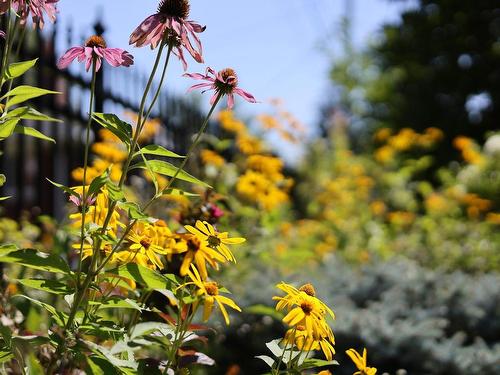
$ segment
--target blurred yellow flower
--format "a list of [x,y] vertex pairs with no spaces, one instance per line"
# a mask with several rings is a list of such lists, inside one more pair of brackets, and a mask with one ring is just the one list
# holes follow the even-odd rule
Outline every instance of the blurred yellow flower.
[[200,153],[201,161],[202,159],[203,164],[208,165],[212,165],[217,167],[221,167],[225,164],[225,160],[222,156],[215,152],[211,150],[207,149],[203,149]]
[[356,350],[352,349],[347,350],[346,353],[351,359],[354,363],[359,371],[356,372],[352,375],[375,375],[377,371],[377,369],[373,367],[367,367],[367,352],[365,347],[363,351],[363,356],[360,355]]

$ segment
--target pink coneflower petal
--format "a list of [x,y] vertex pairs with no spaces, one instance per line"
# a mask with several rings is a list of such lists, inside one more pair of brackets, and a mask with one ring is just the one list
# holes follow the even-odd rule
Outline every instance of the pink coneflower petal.
[[228,108],[232,109],[234,105],[234,94],[237,94],[250,103],[257,103],[257,102],[253,95],[242,89],[237,87],[238,83],[238,79],[236,74],[233,69],[228,68],[217,72],[208,66],[205,75],[198,73],[186,73],[182,76],[198,80],[203,80],[207,82],[194,85],[188,89],[188,92],[198,89],[202,89],[206,88],[213,89],[215,93],[210,100],[210,104],[213,106],[218,97],[227,96],[227,104]]
[[64,69],[69,66],[74,59],[78,58],[80,62],[81,57],[84,50],[84,47],[72,47],[60,58],[56,66],[60,69]]
[[[185,48],[193,58],[196,61],[200,63],[204,62],[202,55],[202,44],[197,34],[204,31],[205,27],[195,22],[187,20],[190,6],[188,0],[162,0],[159,5],[157,13],[149,16],[133,31],[129,39],[129,43],[138,47],[150,45],[153,50],[164,41],[172,46],[174,52],[179,58],[183,65],[185,71],[187,68],[187,63],[181,48]],[[193,39],[193,44],[190,39]]]
[[98,36],[93,36],[87,40],[85,46],[79,47],[72,47],[60,58],[57,65],[59,69],[64,69],[73,61],[77,58],[79,62],[85,61],[85,68],[88,72],[94,60],[96,65],[96,71],[100,70],[102,63],[102,59],[106,60],[111,66],[116,67],[123,66],[128,67],[133,64],[133,56],[125,50],[117,48],[107,48],[106,43],[102,37]]

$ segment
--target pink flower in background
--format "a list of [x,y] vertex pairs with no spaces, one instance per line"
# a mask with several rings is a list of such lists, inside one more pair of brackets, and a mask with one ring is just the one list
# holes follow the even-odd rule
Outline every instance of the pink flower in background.
[[214,90],[215,92],[210,101],[212,105],[219,95],[227,95],[227,104],[229,109],[233,108],[234,104],[234,93],[240,96],[250,103],[256,103],[256,99],[249,93],[242,89],[237,87],[238,83],[238,79],[234,70],[230,68],[227,68],[216,73],[212,68],[208,67],[205,75],[196,73],[187,73],[182,76],[193,78],[197,80],[204,80],[208,82],[197,84],[189,88],[188,92],[198,89],[207,89],[203,91]]
[[88,39],[83,47],[72,47],[60,58],[57,64],[59,69],[63,69],[70,65],[72,61],[77,58],[79,62],[86,61],[86,70],[88,71],[92,64],[93,59],[96,58],[96,71],[99,71],[103,58],[111,65],[115,67],[122,66],[128,67],[133,64],[133,56],[125,50],[117,48],[107,48],[105,40],[99,36],[93,36]]
[[[183,63],[186,70],[187,65],[181,47],[183,47],[190,53],[194,60],[200,63],[204,62],[202,55],[202,47],[201,42],[196,34],[204,31],[205,27],[186,19],[189,15],[190,6],[188,0],[162,0],[158,7],[158,12],[146,18],[134,31],[130,37],[129,43],[138,47],[150,45],[152,49],[157,48],[167,32],[168,41],[174,48],[174,52]],[[194,47],[190,37],[194,42]]]
[[[54,23],[56,19],[57,9],[57,3],[59,0],[12,0],[12,6],[21,19],[21,24],[25,24],[28,17],[31,15],[32,20],[34,26],[38,26],[42,30],[45,24],[44,13],[46,13],[52,23]],[[2,6],[0,6],[0,10],[4,10]]]
[[[81,195],[78,196],[78,197],[74,195],[70,195],[69,200],[71,202],[77,207],[81,213],[83,210],[83,199]],[[87,208],[95,204],[96,200],[96,197],[92,196],[90,196],[86,198],[86,208]]]

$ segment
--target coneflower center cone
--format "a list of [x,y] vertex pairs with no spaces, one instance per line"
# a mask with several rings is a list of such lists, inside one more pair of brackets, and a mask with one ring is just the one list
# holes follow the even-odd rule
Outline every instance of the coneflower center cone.
[[190,9],[190,5],[188,0],[162,0],[158,7],[158,12],[166,16],[173,17],[177,17],[182,19],[186,19],[189,15]]
[[102,36],[94,35],[87,39],[86,43],[85,41],[85,46],[88,47],[95,47],[106,48],[107,46],[106,42]]
[[[220,75],[225,82],[221,82],[220,80],[215,80],[215,85],[217,89],[217,91],[223,94],[227,94],[232,93],[233,89],[237,86],[238,82],[238,79],[235,71],[231,68],[226,68],[219,72]],[[228,81],[229,78],[233,78],[229,80]]]

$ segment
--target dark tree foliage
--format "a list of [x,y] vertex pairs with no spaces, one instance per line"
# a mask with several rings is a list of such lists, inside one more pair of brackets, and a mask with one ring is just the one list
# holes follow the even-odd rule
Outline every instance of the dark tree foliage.
[[436,156],[439,165],[450,160],[455,154],[452,148],[452,139],[458,135],[466,135],[483,143],[486,132],[499,129],[500,117],[500,0],[419,0],[417,6],[403,13],[400,24],[386,25],[383,31],[384,39],[375,49],[375,54],[385,74],[391,72],[391,88],[372,99],[373,116],[379,123],[397,129],[409,126],[417,131],[432,126],[442,129],[447,136]]

